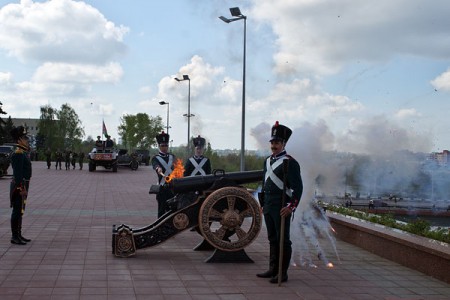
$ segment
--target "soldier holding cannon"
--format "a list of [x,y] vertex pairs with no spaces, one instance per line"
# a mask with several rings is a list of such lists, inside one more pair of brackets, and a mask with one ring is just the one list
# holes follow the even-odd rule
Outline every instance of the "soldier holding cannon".
[[158,218],[160,217],[169,210],[168,205],[166,201],[174,197],[173,193],[166,185],[165,178],[171,174],[174,168],[175,156],[169,152],[168,144],[169,142],[169,135],[162,130],[162,133],[157,135],[156,138],[159,148],[159,153],[152,157],[151,162],[153,168],[156,172],[158,176],[158,182],[160,186],[159,192],[157,193],[156,198],[158,202]]
[[[284,282],[288,280],[287,272],[292,254],[292,249],[290,237],[290,230],[291,216],[299,203],[303,190],[303,185],[301,176],[299,163],[292,157],[286,153],[285,146],[293,131],[277,121],[271,131],[271,139],[270,139],[272,155],[265,159],[263,185],[262,192],[260,198],[267,230],[270,249],[269,260],[269,268],[266,272],[257,274],[258,277],[265,278],[271,278],[270,283]],[[279,272],[280,257],[281,255],[281,275]],[[280,274],[281,280],[278,279]]]
[[209,158],[203,156],[204,152],[205,143],[205,139],[199,135],[199,136],[193,139],[193,144],[195,148],[195,154],[186,161],[184,168],[184,172],[183,177],[190,176],[204,175],[211,174],[211,163]]

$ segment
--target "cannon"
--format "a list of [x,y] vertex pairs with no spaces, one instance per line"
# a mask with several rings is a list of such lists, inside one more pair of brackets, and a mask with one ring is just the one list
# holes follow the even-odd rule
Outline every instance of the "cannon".
[[[184,206],[171,205],[171,209],[153,223],[147,226],[134,229],[124,224],[117,226],[113,224],[112,243],[112,251],[115,256],[124,257],[135,255],[137,249],[156,246],[179,233],[189,229],[196,228],[206,241],[215,248],[215,252],[210,259],[211,263],[217,256],[225,262],[224,256],[233,257],[232,260],[251,261],[244,252],[244,248],[253,242],[258,235],[262,224],[262,213],[258,202],[242,184],[262,181],[263,175],[263,170],[226,173],[222,170],[215,170],[211,175],[177,178],[172,179],[167,185],[176,195],[174,200],[186,197],[191,198],[188,204]],[[160,187],[153,185],[148,193],[157,193]],[[233,253],[238,255],[232,256]]]

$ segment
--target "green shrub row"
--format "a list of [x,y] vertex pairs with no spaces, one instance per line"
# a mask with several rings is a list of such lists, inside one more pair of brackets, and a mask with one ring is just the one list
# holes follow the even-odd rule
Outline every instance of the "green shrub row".
[[340,206],[330,205],[327,206],[327,210],[333,211],[341,214],[350,216],[389,227],[399,229],[410,233],[429,238],[446,243],[450,243],[450,230],[447,228],[438,227],[437,229],[431,229],[430,223],[428,221],[419,218],[409,223],[405,223],[397,222],[392,214],[377,215]]

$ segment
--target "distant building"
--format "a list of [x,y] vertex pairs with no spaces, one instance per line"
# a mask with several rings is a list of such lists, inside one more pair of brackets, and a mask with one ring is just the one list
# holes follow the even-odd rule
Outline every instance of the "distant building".
[[448,150],[444,150],[441,152],[433,152],[431,153],[429,158],[437,163],[438,165],[443,166],[449,166],[450,160],[449,162],[450,156],[450,151]]
[[34,137],[37,135],[38,131],[38,123],[40,120],[41,119],[22,118],[11,118],[12,122],[14,126],[19,126],[21,125],[28,129],[27,130],[29,135]]

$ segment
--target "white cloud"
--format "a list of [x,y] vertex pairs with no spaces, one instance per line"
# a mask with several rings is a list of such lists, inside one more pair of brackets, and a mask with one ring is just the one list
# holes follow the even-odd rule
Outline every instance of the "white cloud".
[[399,119],[404,119],[412,117],[421,117],[422,114],[417,111],[416,109],[412,108],[404,108],[406,109],[401,109],[394,115]]
[[267,0],[254,0],[254,6],[251,16],[262,22],[270,22],[277,39],[277,50],[274,56],[276,72],[284,74],[294,74],[300,72],[316,74],[328,74],[337,72],[346,63],[360,60],[370,62],[385,61],[401,55],[427,56],[432,58],[445,59],[450,59],[450,37],[448,30],[450,23],[447,13],[450,9],[450,2],[444,0],[434,1],[432,5],[420,0],[400,0],[396,1],[382,0],[376,2],[345,0],[334,2],[322,0],[281,0],[277,1]]
[[53,62],[66,62],[88,64],[96,63],[103,64],[114,59],[125,52],[126,49],[122,39],[129,29],[123,26],[117,26],[108,20],[96,9],[84,2],[65,0],[55,0],[44,2],[23,1],[18,4],[9,4],[0,9],[0,48],[5,49],[8,53],[22,61]]
[[95,83],[117,83],[123,75],[122,67],[117,63],[109,63],[105,65],[84,65],[78,64],[56,63],[45,63],[38,68],[33,76],[33,81],[37,82],[56,83],[86,84]]
[[450,91],[450,69],[448,69],[448,70],[437,77],[433,80],[431,82],[432,86],[436,88],[434,89],[446,91]]

